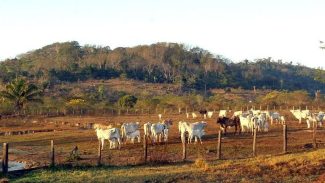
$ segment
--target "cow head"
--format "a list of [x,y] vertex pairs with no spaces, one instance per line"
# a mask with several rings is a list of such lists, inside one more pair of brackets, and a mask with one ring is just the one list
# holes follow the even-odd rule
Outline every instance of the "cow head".
[[225,122],[225,118],[227,117],[219,117],[216,122],[220,124],[224,123]]
[[168,126],[173,125],[173,123],[172,119],[166,119],[168,120],[164,120],[163,123]]

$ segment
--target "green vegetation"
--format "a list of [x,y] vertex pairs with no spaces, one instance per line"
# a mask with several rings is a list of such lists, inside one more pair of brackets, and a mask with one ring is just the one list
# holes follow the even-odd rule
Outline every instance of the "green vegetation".
[[[44,94],[41,98],[43,102],[42,104],[24,106],[25,102],[21,102],[16,96],[16,105],[12,106],[13,96],[3,95],[0,101],[0,114],[14,114],[14,108],[19,109],[23,108],[27,113],[31,111],[60,111],[66,113],[70,113],[86,111],[99,111],[136,108],[140,109],[161,110],[165,108],[177,109],[179,108],[198,109],[202,107],[213,109],[226,108],[224,107],[238,108],[248,105],[261,105],[280,106],[293,105],[297,106],[310,105],[319,106],[324,105],[325,98],[321,95],[314,101],[314,92],[318,90],[321,92],[325,92],[325,73],[323,69],[313,69],[299,65],[293,65],[289,62],[275,61],[270,58],[259,59],[252,61],[247,60],[238,63],[234,63],[219,55],[214,55],[206,50],[197,47],[191,48],[182,44],[168,43],[160,43],[129,48],[117,48],[112,50],[108,47],[102,47],[87,45],[81,47],[78,42],[55,43],[19,56],[14,59],[8,59],[0,63],[0,91],[8,91],[5,86],[19,77],[31,83],[36,83]],[[137,100],[126,101],[127,96],[134,96]],[[249,91],[256,87],[257,93]],[[223,87],[223,92],[214,92]],[[79,103],[73,103],[73,100],[79,100]],[[276,90],[269,94],[272,90]]]
[[119,107],[124,108],[133,108],[135,105],[137,101],[137,98],[135,96],[129,95],[125,95],[118,100]]
[[46,82],[51,85],[65,81],[68,82],[76,82],[85,80],[96,79],[125,78],[139,80],[152,83],[172,83],[178,86],[181,92],[196,90],[208,90],[212,88],[216,88],[231,87],[235,88],[240,87],[246,89],[252,89],[253,87],[266,89],[307,90],[312,92],[317,89],[325,91],[325,87],[323,83],[325,76],[324,70],[320,69],[313,69],[299,65],[292,65],[291,62],[284,62],[280,60],[275,61],[270,58],[257,59],[253,61],[245,60],[242,62],[234,63],[219,55],[213,55],[208,51],[197,47],[191,48],[182,44],[168,43],[159,43],[150,45],[138,46],[131,48],[117,48],[112,50],[108,47],[101,47],[88,45],[81,47],[78,42],[74,41],[73,42],[55,43],[34,51],[21,55],[15,59],[8,59],[0,64],[0,81],[5,82],[10,81],[18,75],[40,82]]
[[202,159],[198,159],[193,163],[181,163],[159,166],[144,166],[106,167],[82,167],[61,167],[50,169],[40,170],[36,170],[19,177],[9,177],[12,182],[101,182],[189,182],[276,182],[311,182],[318,179],[321,182],[325,180],[320,175],[324,174],[323,166],[324,167],[325,154],[323,149],[315,151],[277,156],[260,156],[256,158],[231,160],[212,161],[208,162]]
[[18,79],[13,80],[10,84],[6,85],[6,89],[3,91],[1,91],[0,96],[1,96],[8,100],[13,102],[16,110],[21,110],[27,102],[41,102],[41,100],[39,97],[41,93],[41,92],[36,85],[27,83],[26,80],[20,78],[16,78]]

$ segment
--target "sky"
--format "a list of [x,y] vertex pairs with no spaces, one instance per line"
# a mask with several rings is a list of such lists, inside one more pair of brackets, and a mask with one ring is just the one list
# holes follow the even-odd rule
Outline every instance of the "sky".
[[0,0],[0,59],[13,58],[18,55],[56,42],[77,41],[82,45],[87,44],[105,46],[109,46],[113,49],[117,47],[130,47],[138,45],[151,44],[158,42],[172,42],[181,43],[191,47],[197,46],[207,50],[214,54],[223,56],[235,62],[271,57],[276,60],[281,59],[285,62],[290,62],[316,68],[320,67],[325,68],[325,51],[319,48],[321,40],[325,42],[325,0]]

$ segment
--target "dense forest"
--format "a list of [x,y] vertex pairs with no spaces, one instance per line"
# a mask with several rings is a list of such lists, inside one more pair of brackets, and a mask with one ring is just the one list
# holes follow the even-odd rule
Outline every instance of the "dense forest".
[[295,90],[306,90],[311,93],[317,90],[325,91],[325,71],[322,69],[314,69],[299,65],[293,65],[292,62],[285,62],[281,60],[272,60],[272,58],[264,58],[253,60],[245,60],[239,63],[235,63],[224,57],[219,55],[215,55],[206,50],[196,47],[192,48],[183,44],[169,43],[158,43],[150,45],[142,45],[130,48],[119,47],[112,50],[110,47],[103,47],[90,45],[80,46],[78,42],[72,41],[73,42],[55,43],[41,48],[18,56],[14,59],[10,59],[0,62],[0,82],[7,83],[18,76],[22,76],[37,83],[44,83],[49,86],[64,82],[76,82],[93,79],[99,79],[104,80],[114,78],[121,78],[138,80],[150,83],[169,83],[176,84],[181,91],[199,90],[204,91],[214,88],[223,88],[227,87],[236,88],[251,89],[255,86],[258,89]]

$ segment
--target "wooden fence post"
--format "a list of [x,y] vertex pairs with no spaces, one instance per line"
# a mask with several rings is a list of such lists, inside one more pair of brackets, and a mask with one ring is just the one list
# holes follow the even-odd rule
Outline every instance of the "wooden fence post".
[[283,153],[286,154],[287,152],[287,125],[283,125]]
[[50,160],[51,158],[50,166],[53,167],[55,166],[55,155],[54,142],[55,141],[51,140],[51,147]]
[[182,160],[185,161],[186,161],[187,156],[186,141],[186,137],[184,132],[182,135],[182,140],[183,138],[182,142],[183,152]]
[[253,131],[253,157],[257,156],[256,155],[256,138],[257,128],[254,128]]
[[5,174],[8,172],[8,152],[9,144],[5,143],[3,143],[3,147],[2,158],[2,173]]
[[148,146],[147,139],[147,135],[144,135],[143,145],[144,151],[144,162],[146,165],[147,161],[147,151],[148,153],[147,144]]
[[317,121],[316,123],[313,119],[313,147],[316,148],[317,148],[316,134],[317,126]]
[[218,139],[217,154],[217,159],[219,159],[220,161],[221,157],[221,130],[219,130],[218,135]]
[[100,166],[101,165],[102,151],[101,152],[102,145],[100,139],[98,142],[98,158],[97,165]]

